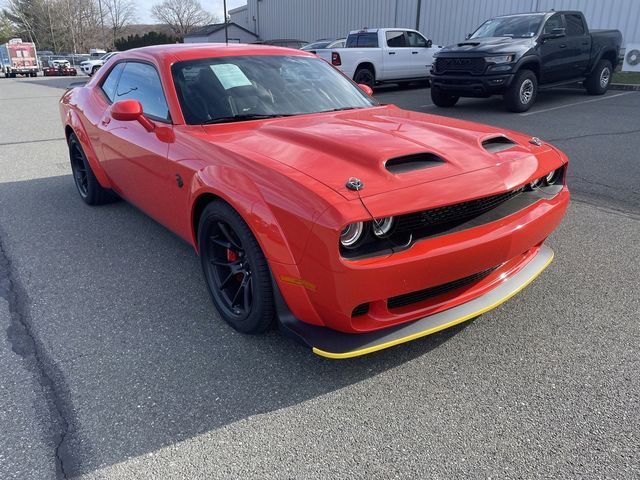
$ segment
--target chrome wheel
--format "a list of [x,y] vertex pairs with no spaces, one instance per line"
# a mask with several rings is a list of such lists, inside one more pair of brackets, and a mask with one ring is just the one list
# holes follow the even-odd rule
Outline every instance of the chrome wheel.
[[602,69],[600,77],[600,84],[602,88],[606,88],[608,85],[611,77],[611,73],[610,68],[606,67]]
[[521,85],[519,93],[520,97],[521,104],[528,104],[531,100],[533,96],[534,88],[534,83],[529,79],[525,79]]

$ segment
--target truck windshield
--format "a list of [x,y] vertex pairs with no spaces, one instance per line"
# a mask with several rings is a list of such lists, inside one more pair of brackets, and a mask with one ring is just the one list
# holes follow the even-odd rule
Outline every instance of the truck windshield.
[[314,57],[257,55],[251,56],[220,57],[179,62],[172,66],[172,74],[182,111],[188,124],[221,123],[276,117],[371,107],[377,103],[325,61]]
[[506,17],[501,17],[488,20],[479,27],[470,37],[472,39],[476,38],[497,37],[527,38],[534,37],[540,29],[544,16],[540,14],[536,15],[522,15]]

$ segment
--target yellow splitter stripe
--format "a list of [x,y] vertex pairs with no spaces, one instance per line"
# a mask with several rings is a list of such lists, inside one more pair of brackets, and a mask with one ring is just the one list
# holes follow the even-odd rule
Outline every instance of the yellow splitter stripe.
[[[470,313],[467,313],[457,318],[409,335],[365,348],[341,353],[328,352],[316,347],[312,349],[315,354],[328,358],[335,359],[345,359],[360,356],[384,349],[430,335],[464,322],[483,314],[497,307],[508,300],[526,287],[548,267],[554,258],[554,253],[549,247],[541,247],[541,253],[543,248],[548,254],[548,259],[531,274],[525,280],[499,299],[490,304]],[[464,304],[457,307],[453,307],[452,311],[465,305]],[[483,299],[480,297],[473,301]]]

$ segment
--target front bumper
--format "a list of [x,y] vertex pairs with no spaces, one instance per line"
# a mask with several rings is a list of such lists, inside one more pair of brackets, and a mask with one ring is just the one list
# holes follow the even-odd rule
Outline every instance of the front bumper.
[[456,96],[477,97],[482,98],[497,94],[502,94],[510,85],[514,77],[514,74],[482,75],[483,76],[463,75],[452,75],[448,74],[438,75],[432,73],[431,80],[432,85]]
[[328,328],[307,324],[296,319],[290,311],[278,291],[276,293],[276,304],[281,327],[285,333],[295,338],[312,349],[318,355],[333,359],[344,359],[358,356],[381,350],[429,335],[469,320],[493,309],[506,301],[528,285],[550,264],[553,258],[553,250],[543,245],[534,249],[525,264],[511,275],[504,278],[493,288],[480,296],[452,308],[400,325],[382,330],[359,334],[339,332]]

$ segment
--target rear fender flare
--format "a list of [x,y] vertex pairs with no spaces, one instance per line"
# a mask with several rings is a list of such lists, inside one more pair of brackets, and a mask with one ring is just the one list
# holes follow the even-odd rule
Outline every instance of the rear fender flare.
[[70,109],[69,108],[65,121],[65,133],[67,144],[71,133],[74,133],[78,139],[94,174],[100,185],[104,188],[112,189],[112,187],[107,175],[104,171],[93,148],[89,137],[77,113]]

